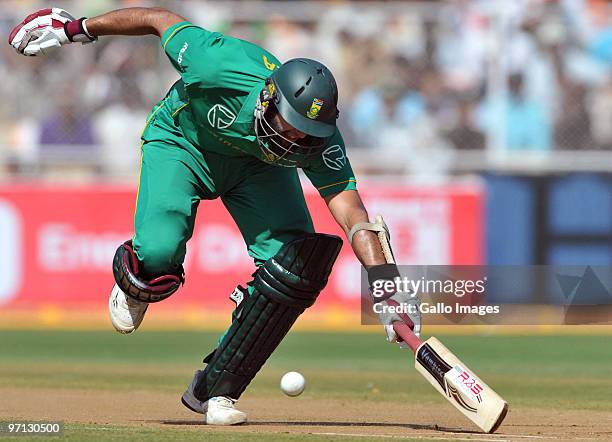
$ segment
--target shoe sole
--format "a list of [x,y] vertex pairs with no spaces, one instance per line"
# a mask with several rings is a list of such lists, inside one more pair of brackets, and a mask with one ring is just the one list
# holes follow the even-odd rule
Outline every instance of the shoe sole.
[[207,425],[216,426],[236,426],[243,425],[247,423],[246,419],[245,421],[228,424],[213,424],[206,422]]

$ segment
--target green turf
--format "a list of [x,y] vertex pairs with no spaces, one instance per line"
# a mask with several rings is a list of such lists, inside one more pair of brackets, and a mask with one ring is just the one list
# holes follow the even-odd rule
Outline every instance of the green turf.
[[[144,332],[128,336],[104,332],[4,332],[0,333],[0,385],[60,388],[89,388],[114,389],[123,387],[180,391],[192,375],[192,370],[201,365],[201,358],[215,344],[216,334],[181,332]],[[484,337],[442,336],[443,342],[484,379],[514,404],[545,405],[549,407],[585,409],[612,409],[612,380],[608,374],[612,363],[612,349],[609,336],[488,336]],[[410,353],[385,343],[380,335],[293,333],[282,344],[252,386],[251,391],[258,394],[278,394],[278,378],[285,370],[300,370],[309,380],[308,394],[335,397],[402,400],[417,397],[425,401],[438,401],[437,393],[413,370]],[[123,375],[115,376],[120,369]]]
[[[11,386],[59,388],[133,389],[181,392],[191,379],[194,369],[200,367],[202,358],[215,344],[216,334],[196,332],[158,332],[142,331],[132,336],[123,336],[109,332],[15,332],[1,331],[0,336],[0,386]],[[444,343],[515,407],[558,409],[612,410],[612,380],[609,375],[612,364],[612,347],[608,336],[438,336]],[[411,353],[386,343],[379,334],[339,334],[293,333],[284,342],[248,390],[248,394],[264,396],[279,395],[278,380],[285,371],[298,370],[307,377],[308,387],[304,396],[366,401],[419,401],[427,403],[442,403],[438,393],[414,370]],[[99,434],[91,427],[73,425],[75,433],[86,439],[88,433],[104,436],[108,440],[117,440],[125,436],[122,431],[130,432],[130,440],[144,439],[155,440],[144,428],[137,431],[115,427]],[[178,439],[189,436],[189,429],[175,434]],[[249,435],[235,434],[236,440],[243,440]],[[294,436],[287,435],[287,440],[296,440]],[[229,436],[219,433],[224,441]]]
[[[94,441],[99,442],[125,441],[164,442],[169,440],[176,441],[184,441],[205,440],[209,442],[237,442],[269,440],[266,434],[258,433],[253,434],[242,432],[218,431],[207,429],[202,433],[202,427],[191,429],[164,429],[144,427],[105,425],[68,424],[62,436],[50,437],[42,437],[38,436],[28,437],[23,436],[6,438],[3,440],[9,440],[25,442],[56,441]],[[356,437],[304,434],[284,434],[276,433],[273,437],[274,442],[291,442],[306,441],[321,442],[325,441],[342,442],[363,442],[365,437],[355,436]],[[401,442],[423,442],[423,439],[401,438]],[[436,442],[448,440],[436,438]]]

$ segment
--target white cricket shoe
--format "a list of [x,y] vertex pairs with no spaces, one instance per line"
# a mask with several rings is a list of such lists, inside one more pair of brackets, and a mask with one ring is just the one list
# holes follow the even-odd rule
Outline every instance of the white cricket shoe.
[[222,396],[218,397],[213,397],[208,400],[208,403],[206,415],[206,423],[209,425],[236,425],[245,423],[247,420],[247,414],[235,408],[235,400]]
[[109,299],[109,313],[112,324],[117,331],[124,334],[129,334],[138,328],[142,321],[148,307],[148,303],[136,300],[129,297],[115,284],[111,292]]
[[245,423],[247,419],[247,414],[235,408],[235,400],[227,397],[215,397],[211,398],[207,401],[201,401],[195,397],[194,392],[195,384],[202,370],[197,370],[192,381],[182,396],[181,401],[186,407],[195,412],[206,415],[206,423],[210,425],[235,425]]

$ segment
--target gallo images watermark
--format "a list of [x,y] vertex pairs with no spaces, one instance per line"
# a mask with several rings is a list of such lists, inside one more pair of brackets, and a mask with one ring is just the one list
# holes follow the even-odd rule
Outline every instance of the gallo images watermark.
[[419,315],[423,324],[448,325],[548,325],[581,324],[612,324],[612,266],[548,266],[388,266],[362,269],[361,323],[365,325],[379,324],[387,318],[397,318],[396,314]]
[[[445,302],[425,302],[420,300],[425,296],[453,296],[457,298],[463,298],[467,295],[474,296],[483,296],[486,292],[487,276],[477,280],[465,279],[429,279],[422,277],[416,280],[405,276],[392,279],[378,279],[373,281],[371,287],[371,293],[373,300],[372,309],[375,314],[396,314],[404,313],[412,316],[418,311],[421,315],[430,314],[473,314],[481,316],[489,314],[498,314],[500,310],[500,305],[479,305],[465,304],[458,302],[451,303]],[[399,302],[391,304],[384,302],[392,296]]]

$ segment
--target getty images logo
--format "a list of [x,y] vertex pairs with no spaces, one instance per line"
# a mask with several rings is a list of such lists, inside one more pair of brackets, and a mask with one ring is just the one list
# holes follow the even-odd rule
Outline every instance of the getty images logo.
[[17,294],[22,278],[22,252],[23,248],[22,239],[22,226],[20,217],[16,209],[10,204],[5,201],[0,200],[0,306],[7,303]]

